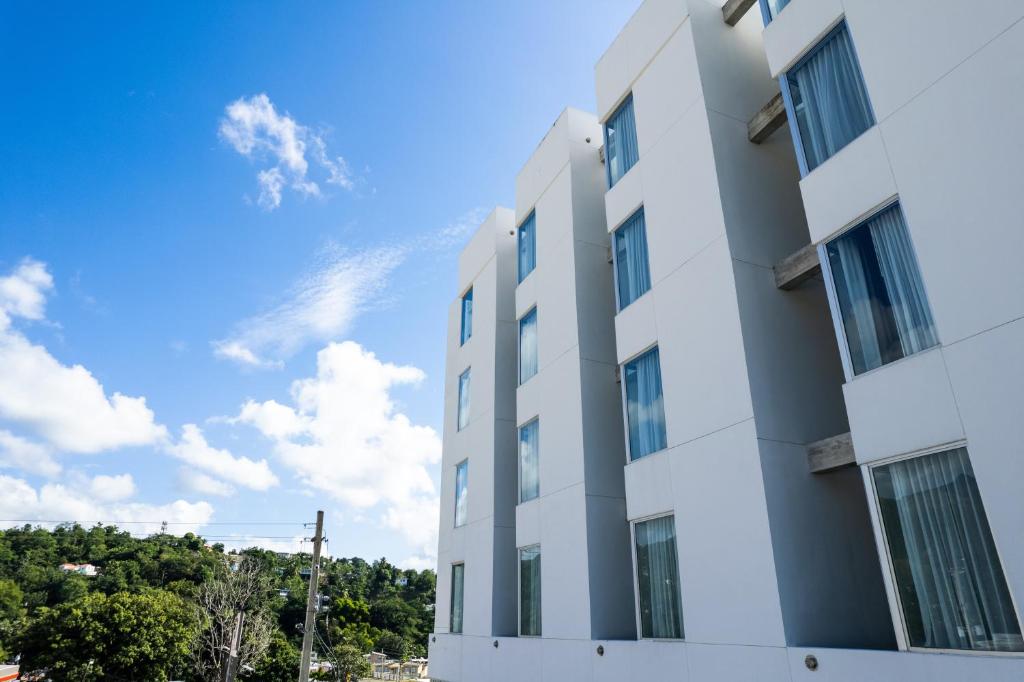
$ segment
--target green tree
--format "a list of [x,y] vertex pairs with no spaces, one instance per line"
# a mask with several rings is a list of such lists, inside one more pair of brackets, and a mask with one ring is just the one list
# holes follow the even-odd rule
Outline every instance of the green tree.
[[405,638],[396,633],[388,631],[384,631],[378,638],[375,644],[375,649],[382,652],[391,657],[403,661],[408,660],[409,650],[409,644]]
[[265,654],[256,663],[253,671],[244,673],[242,678],[249,682],[280,682],[298,678],[300,663],[300,649],[279,631],[274,634]]
[[372,673],[372,668],[369,661],[357,647],[350,644],[339,644],[332,650],[332,659],[337,667],[337,672],[345,682],[363,677],[369,677]]

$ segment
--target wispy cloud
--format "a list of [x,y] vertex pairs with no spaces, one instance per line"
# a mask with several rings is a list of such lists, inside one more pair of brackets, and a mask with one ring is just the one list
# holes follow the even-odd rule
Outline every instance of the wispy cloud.
[[229,488],[235,485],[258,491],[264,491],[279,484],[278,479],[265,460],[255,461],[246,457],[239,457],[224,449],[215,448],[208,443],[200,428],[194,424],[185,424],[182,429],[182,436],[178,442],[168,446],[169,453],[187,464],[199,474],[183,477],[184,483],[193,485],[193,490],[203,493],[229,494]]
[[348,190],[355,189],[355,179],[346,160],[340,156],[332,156],[328,151],[323,135],[299,123],[287,113],[280,113],[265,92],[248,98],[240,98],[227,106],[219,128],[219,135],[239,153],[253,160],[270,162],[270,166],[260,170],[257,175],[260,192],[257,203],[266,210],[273,210],[280,206],[284,189],[288,187],[303,196],[321,196],[321,188],[317,181],[310,177],[310,158],[322,172],[322,182]]

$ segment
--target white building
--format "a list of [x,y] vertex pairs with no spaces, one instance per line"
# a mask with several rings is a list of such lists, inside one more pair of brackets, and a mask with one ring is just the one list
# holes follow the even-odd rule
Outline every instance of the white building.
[[[476,299],[473,342],[460,346],[459,314],[450,317],[437,623],[430,650],[433,679],[460,682],[499,680],[880,681],[1024,680],[1020,595],[1024,594],[1024,272],[1016,261],[1024,246],[1022,138],[1014,133],[1024,107],[1024,4],[1000,0],[972,3],[860,0],[762,0],[761,13],[747,0],[646,0],[595,67],[598,117],[565,111],[517,178],[515,219],[497,228],[492,217],[467,248],[460,269],[459,291],[485,286],[497,295]],[[483,380],[459,431],[458,377],[477,361],[504,381]],[[491,287],[490,263],[504,263],[504,286]],[[472,463],[468,486],[455,485],[461,461]],[[469,509],[464,527],[453,520],[460,505]]]

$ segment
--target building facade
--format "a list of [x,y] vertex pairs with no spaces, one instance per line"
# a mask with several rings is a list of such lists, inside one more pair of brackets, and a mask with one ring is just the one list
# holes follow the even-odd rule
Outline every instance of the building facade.
[[[515,215],[498,229],[508,262],[486,323],[478,303],[473,354],[493,354],[506,381],[486,384],[478,416],[504,424],[480,443],[459,437],[459,378],[470,364],[458,325],[450,324],[436,631],[430,643],[431,675],[438,680],[829,680],[1024,680],[1020,595],[1024,593],[1024,359],[1024,270],[1015,264],[1024,239],[1019,203],[1024,145],[1012,126],[1024,111],[1024,5],[998,0],[970,4],[844,0],[645,0],[595,67],[598,116],[565,111],[517,178]],[[457,308],[483,268],[465,267],[484,233],[490,259],[502,259],[493,224],[485,224],[462,258]],[[460,498],[481,505],[465,527],[455,521]],[[472,463],[471,485],[458,484],[463,459]]]

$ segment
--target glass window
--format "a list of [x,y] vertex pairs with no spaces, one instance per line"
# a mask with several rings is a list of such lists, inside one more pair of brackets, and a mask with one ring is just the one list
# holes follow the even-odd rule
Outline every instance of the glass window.
[[519,331],[519,375],[520,384],[524,383],[538,372],[537,323],[537,310],[534,308],[520,320]]
[[523,222],[518,230],[518,281],[522,282],[536,267],[536,221],[535,212],[531,212],[527,219]]
[[938,341],[916,260],[900,207],[896,204],[880,212],[862,224],[846,232],[825,245],[837,302],[842,320],[853,373],[858,374],[937,345]]
[[464,344],[472,335],[473,292],[471,287],[462,298],[461,303],[461,324],[460,345]]
[[761,0],[762,6],[762,12],[766,22],[770,22],[775,17],[789,4],[790,0]]
[[541,636],[541,553],[539,544],[531,547],[519,549],[520,577],[520,636]]
[[667,442],[661,380],[659,351],[656,347],[624,365],[624,371],[630,457],[635,460],[667,447]]
[[838,27],[795,67],[784,76],[792,106],[790,112],[795,120],[806,173],[811,171],[874,125],[874,117],[855,51],[845,22]]
[[630,95],[609,119],[605,125],[605,153],[609,187],[613,186],[638,160],[638,148],[632,95]]
[[520,502],[525,502],[536,498],[539,494],[539,419],[535,419],[519,428],[519,446]]
[[910,646],[943,649],[1016,652],[1024,651],[1024,642],[966,448],[902,460],[872,469],[884,531]]
[[449,632],[459,634],[463,632],[463,610],[464,588],[464,564],[452,564],[450,630]]
[[683,633],[674,516],[666,516],[634,524],[641,633],[643,638],[682,639]]
[[457,429],[461,430],[468,425],[470,409],[470,369],[467,369],[459,376],[458,401]]
[[648,261],[648,253],[644,212],[642,207],[614,232],[614,250],[619,310],[623,309],[650,289],[650,279]]
[[455,499],[455,521],[454,525],[458,527],[466,524],[468,509],[468,459],[456,464]]

